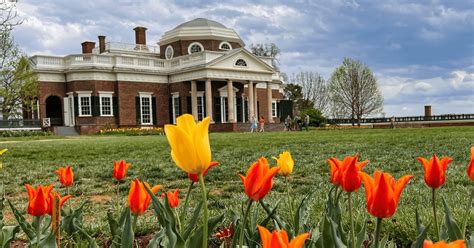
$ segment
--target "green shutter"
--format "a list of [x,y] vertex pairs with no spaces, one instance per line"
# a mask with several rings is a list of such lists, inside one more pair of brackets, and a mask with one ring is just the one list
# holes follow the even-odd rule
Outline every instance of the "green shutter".
[[113,104],[113,114],[115,117],[119,117],[119,106],[118,97],[114,97],[112,98]]
[[237,122],[242,122],[242,117],[243,119],[242,112],[242,97],[237,97],[236,100],[236,105],[237,117],[236,115],[237,119]]
[[187,99],[187,112],[188,114],[192,114],[192,101],[190,96],[188,96]]
[[221,110],[220,97],[215,97],[214,100],[214,121],[217,123],[221,123]]
[[76,118],[79,114],[79,109],[78,98],[76,95],[74,98],[74,115]]
[[99,96],[91,96],[91,112],[92,116],[100,116],[100,100]]
[[158,124],[157,123],[157,116],[156,101],[156,97],[152,97],[152,103],[151,101],[152,106],[152,110],[153,120],[152,120],[154,125]]
[[172,103],[172,99],[173,101],[172,97],[169,97],[169,107],[168,105],[169,109],[168,107],[169,113],[169,123],[172,124],[173,122],[173,116]]
[[135,98],[136,115],[136,125],[139,126],[141,125],[141,119],[140,102],[140,98],[141,97],[137,96]]

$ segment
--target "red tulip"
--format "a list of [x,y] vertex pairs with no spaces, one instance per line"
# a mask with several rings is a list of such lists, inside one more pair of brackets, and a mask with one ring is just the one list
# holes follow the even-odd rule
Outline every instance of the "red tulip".
[[170,208],[174,208],[178,206],[179,204],[179,199],[178,195],[179,193],[179,189],[177,189],[173,192],[166,192],[166,194],[164,194],[160,195],[164,198],[167,198]]
[[[144,183],[140,182],[137,178],[131,182],[130,192],[129,190],[128,202],[130,207],[131,212],[136,215],[140,215],[144,213],[148,208],[151,198],[151,197],[148,193],[145,188],[145,186],[149,187],[149,184],[145,182]],[[160,188],[161,187],[157,185],[150,189],[155,194]]]
[[290,242],[287,234],[285,230],[275,231],[272,233],[264,227],[258,225],[260,235],[262,242],[262,248],[301,248],[310,234],[306,233],[299,235]]
[[358,174],[369,161],[364,161],[357,163],[358,157],[357,155],[355,156],[346,156],[342,162],[336,158],[332,158],[328,159],[328,164],[329,162],[331,173],[331,182],[335,185],[339,185],[347,192],[352,192],[358,189],[361,184],[361,180]]
[[64,168],[62,167],[58,169],[55,173],[58,175],[59,175],[59,180],[61,184],[65,187],[69,187],[73,185],[74,179],[74,174],[72,170],[71,166],[68,165]]
[[467,173],[468,175],[472,182],[473,180],[474,182],[474,146],[472,147],[471,148],[471,159],[467,169]]
[[244,185],[244,191],[250,199],[254,201],[258,201],[264,197],[272,188],[272,180],[275,175],[279,169],[278,167],[274,167],[270,169],[268,162],[266,158],[262,157],[251,166],[247,172],[246,177],[242,175],[239,175]]
[[123,160],[118,161],[120,162],[114,161],[113,177],[119,181],[121,181],[126,177],[127,171],[130,165],[131,164],[128,164]]
[[63,197],[59,197],[61,196],[56,192],[52,192],[49,194],[49,198],[48,203],[49,204],[48,213],[50,215],[52,215],[54,201],[54,197],[57,197],[55,198],[59,199],[59,206],[62,207],[66,201],[70,199],[73,196],[69,195]]
[[395,212],[398,205],[401,193],[404,188],[408,182],[413,176],[409,175],[404,176],[399,179],[396,183],[394,179],[389,173],[383,173],[379,171],[375,171],[375,179],[363,172],[359,172],[365,187],[366,195],[366,200],[368,212],[372,215],[379,218],[388,218],[392,216]]
[[425,239],[423,247],[426,248],[466,248],[466,244],[464,240],[458,240],[448,243],[447,243],[444,241],[439,241],[433,244],[433,242]]
[[438,188],[444,184],[446,179],[446,170],[449,163],[453,161],[451,157],[444,157],[440,160],[436,155],[433,155],[429,161],[424,158],[420,157],[417,158],[418,161],[423,164],[425,173],[424,176],[425,183],[430,187],[434,189]]
[[40,185],[35,189],[29,184],[26,184],[26,188],[28,193],[29,198],[29,202],[27,210],[28,214],[38,217],[38,216],[42,216],[48,213],[48,210],[50,206],[49,201],[49,196],[53,188],[53,185],[46,186]]
[[[204,178],[206,176],[209,169],[219,164],[219,162],[214,161],[212,162],[211,162],[209,166],[204,170],[202,174]],[[199,182],[199,178],[198,174],[196,174],[188,173],[188,178],[194,182],[196,183]]]

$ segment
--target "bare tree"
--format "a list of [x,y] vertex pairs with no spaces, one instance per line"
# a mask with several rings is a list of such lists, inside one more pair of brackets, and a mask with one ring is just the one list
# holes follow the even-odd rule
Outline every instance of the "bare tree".
[[276,69],[275,70],[279,71],[279,56],[281,52],[277,45],[273,43],[267,43],[265,44],[251,44],[250,46],[250,50],[254,55],[259,56],[271,57],[273,58],[272,62],[272,66]]
[[318,72],[304,71],[306,72],[301,72],[292,75],[290,81],[294,84],[301,86],[302,96],[307,102],[312,104],[311,108],[312,107],[317,109],[324,114],[328,113],[329,106],[328,102],[329,98],[328,91],[328,86],[326,82],[322,76]]
[[360,125],[361,118],[368,115],[382,112],[383,108],[383,98],[376,79],[371,70],[364,64],[357,60],[345,58],[341,66],[335,69],[331,77],[329,86],[331,101],[332,112],[341,113],[338,115],[349,116],[352,120],[352,124],[354,124],[357,119],[357,124]]
[[22,21],[18,16],[18,14],[16,8],[16,0],[0,0],[0,28],[2,33],[5,32],[10,32],[15,26],[19,25],[23,22]]

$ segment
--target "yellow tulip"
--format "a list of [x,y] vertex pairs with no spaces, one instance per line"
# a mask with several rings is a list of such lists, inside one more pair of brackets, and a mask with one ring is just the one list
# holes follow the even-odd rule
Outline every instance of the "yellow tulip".
[[293,170],[294,166],[294,161],[292,158],[290,153],[286,151],[286,152],[281,153],[278,158],[273,157],[276,161],[277,159],[277,166],[280,168],[278,172],[281,176],[287,176],[291,174]]
[[0,150],[0,156],[4,154],[4,153],[8,151],[9,150],[5,148],[5,149]]
[[165,132],[169,143],[171,147],[171,154],[172,158],[181,169],[187,173],[200,174],[211,164],[211,152],[208,133],[210,118],[208,117],[201,121],[200,123],[196,124],[192,115],[185,114],[177,118],[177,125],[165,125]]

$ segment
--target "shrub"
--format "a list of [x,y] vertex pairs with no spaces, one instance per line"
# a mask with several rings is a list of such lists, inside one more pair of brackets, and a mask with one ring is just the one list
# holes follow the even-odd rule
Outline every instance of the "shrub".
[[105,128],[99,131],[98,135],[114,135],[133,136],[154,135],[164,135],[163,128],[157,127],[153,127],[151,128]]
[[23,130],[21,131],[1,131],[0,133],[0,137],[25,137],[44,136],[49,136],[53,135],[51,132],[47,131],[32,131],[28,130],[23,131]]
[[325,122],[326,124],[326,119],[319,110],[318,110],[314,108],[308,108],[301,111],[301,119],[304,121],[305,116],[308,115],[310,118],[310,125],[313,126],[319,127],[320,126],[324,126]]

